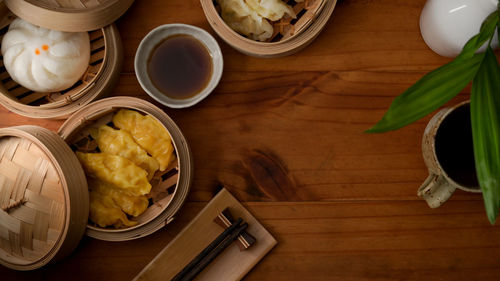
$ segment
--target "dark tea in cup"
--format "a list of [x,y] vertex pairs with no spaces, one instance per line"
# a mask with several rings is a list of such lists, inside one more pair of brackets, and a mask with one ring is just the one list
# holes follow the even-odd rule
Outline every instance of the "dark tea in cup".
[[458,107],[446,116],[439,127],[435,139],[435,152],[439,163],[444,171],[452,180],[461,185],[472,187],[479,186],[476,173],[474,156],[470,112],[470,104],[468,103]]

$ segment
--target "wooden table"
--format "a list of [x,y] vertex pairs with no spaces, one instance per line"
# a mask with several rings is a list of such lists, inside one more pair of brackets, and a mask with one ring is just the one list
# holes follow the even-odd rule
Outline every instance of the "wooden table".
[[[225,68],[221,84],[207,99],[192,108],[179,110],[164,108],[180,127],[191,145],[195,161],[195,179],[188,201],[172,224],[150,236],[135,241],[115,243],[84,238],[74,253],[63,261],[34,272],[15,272],[0,266],[0,280],[130,280],[181,230],[212,197],[220,184],[225,185],[277,238],[279,245],[246,276],[248,280],[500,280],[500,228],[488,224],[481,195],[457,191],[449,202],[438,209],[430,209],[415,193],[428,174],[421,155],[420,140],[429,117],[398,131],[377,135],[362,133],[381,117],[393,99],[426,72],[448,61],[429,50],[420,36],[418,22],[425,0],[344,0],[339,2],[326,28],[310,46],[296,55],[277,59],[259,59],[242,55],[217,38],[224,54]],[[113,95],[137,96],[149,100],[135,78],[133,64],[134,55],[141,38],[157,25],[179,22],[195,25],[215,34],[206,21],[198,0],[141,0],[136,2],[117,23],[123,39],[125,58],[123,72]],[[2,108],[0,112],[0,127],[34,123],[56,131],[62,122],[28,119],[8,112]],[[470,90],[466,89],[453,103],[467,99]]]

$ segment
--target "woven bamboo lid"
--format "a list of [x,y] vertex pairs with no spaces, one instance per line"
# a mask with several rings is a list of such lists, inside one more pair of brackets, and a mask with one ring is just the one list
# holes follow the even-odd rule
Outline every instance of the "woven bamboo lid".
[[10,268],[20,270],[30,270],[38,268],[51,261],[59,259],[69,254],[76,246],[84,233],[88,217],[88,196],[86,179],[82,169],[76,157],[71,150],[57,134],[46,129],[34,126],[21,126],[0,129],[0,263]]
[[123,14],[132,4],[134,0],[5,0],[6,4],[11,11],[19,17],[34,24],[47,28],[52,29],[70,32],[77,32],[95,30],[111,24]]

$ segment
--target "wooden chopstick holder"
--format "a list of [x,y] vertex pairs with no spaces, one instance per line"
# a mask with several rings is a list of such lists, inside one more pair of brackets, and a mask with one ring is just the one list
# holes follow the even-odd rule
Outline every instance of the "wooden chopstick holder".
[[[233,217],[230,212],[229,208],[225,208],[214,220],[214,222],[221,226],[221,227],[226,228],[230,227],[235,221]],[[237,243],[241,251],[245,250],[252,246],[256,241],[256,239],[246,231],[243,231],[239,237],[238,235],[238,238]]]

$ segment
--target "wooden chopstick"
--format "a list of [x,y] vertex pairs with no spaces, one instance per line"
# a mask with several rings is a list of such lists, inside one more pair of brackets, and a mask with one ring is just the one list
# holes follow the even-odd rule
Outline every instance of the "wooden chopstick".
[[241,233],[249,226],[245,223],[241,225],[228,236],[216,249],[212,251],[206,256],[190,271],[180,280],[183,281],[191,281],[206,267],[223,251],[236,240]]
[[182,271],[177,274],[171,281],[177,281],[181,280],[187,274],[206,256],[215,249],[216,249],[218,245],[222,243],[235,229],[239,227],[243,220],[240,218],[229,227],[216,238],[192,260],[189,264],[184,267]]

